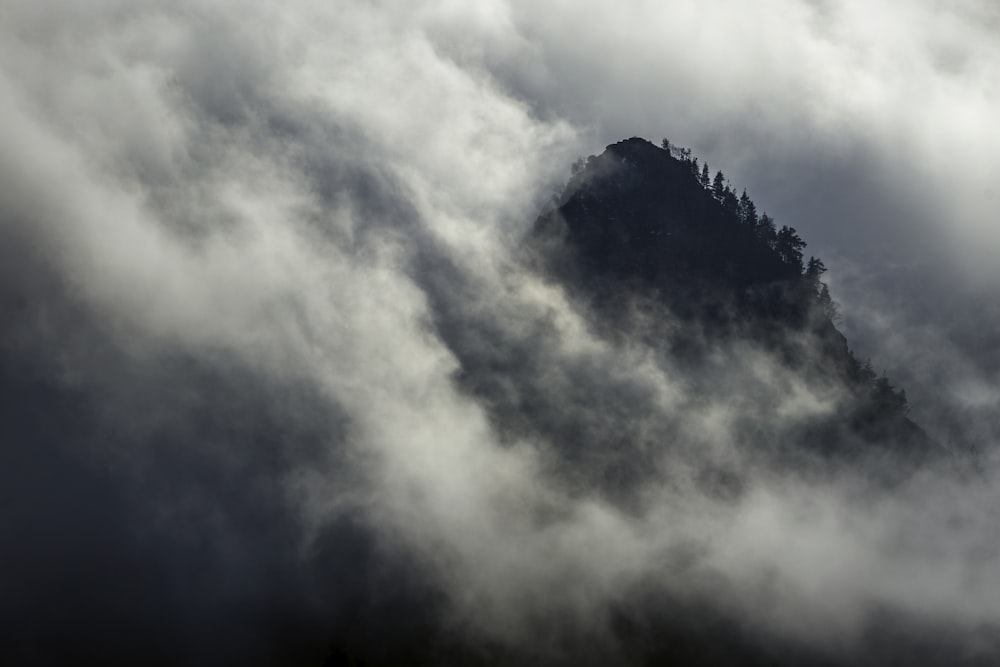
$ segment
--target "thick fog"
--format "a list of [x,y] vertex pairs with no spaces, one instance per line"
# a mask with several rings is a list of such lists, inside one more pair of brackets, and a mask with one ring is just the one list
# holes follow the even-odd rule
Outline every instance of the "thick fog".
[[[650,2],[255,2],[70,1],[43,3],[6,0],[0,6],[0,355],[4,423],[0,459],[0,605],[5,651],[23,665],[69,658],[156,664],[320,664],[332,645],[397,664],[408,651],[424,650],[446,663],[455,647],[527,663],[622,663],[642,649],[643,623],[845,661],[888,655],[943,664],[988,662],[1000,653],[1000,564],[992,451],[998,432],[996,268],[1000,254],[994,207],[1000,142],[988,122],[997,114],[998,13],[989,2]],[[803,422],[838,410],[838,388],[800,378],[752,343],[718,349],[696,375],[668,360],[651,340],[682,325],[642,302],[611,336],[585,305],[523,264],[523,235],[566,180],[573,160],[633,134],[688,145],[782,223],[795,226],[826,263],[850,344],[909,392],[913,419],[957,454],[882,482],[893,462],[862,456],[854,467],[742,444],[794,441]]]

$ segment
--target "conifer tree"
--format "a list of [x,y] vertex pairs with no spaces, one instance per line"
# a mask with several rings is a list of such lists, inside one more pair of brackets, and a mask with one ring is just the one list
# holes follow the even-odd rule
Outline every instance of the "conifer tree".
[[859,377],[864,384],[873,384],[877,376],[872,366],[870,358],[867,358],[861,367],[859,373]]
[[802,264],[803,255],[802,251],[806,244],[798,235],[795,229],[786,225],[779,230],[777,235],[775,248],[785,263],[796,268],[801,273],[803,269]]
[[707,162],[703,164],[700,176],[699,181],[703,188],[708,189],[711,187],[710,174],[709,167]]
[[721,202],[723,199],[725,192],[725,178],[722,172],[718,171],[715,176],[712,185],[712,192],[715,199]]
[[756,228],[756,236],[773,248],[775,247],[777,236],[777,230],[773,219],[768,214],[764,213],[759,218]]
[[739,216],[742,223],[754,227],[758,224],[758,219],[755,205],[748,195],[745,188],[739,200]]
[[820,288],[818,298],[819,303],[824,315],[832,322],[839,324],[841,316],[840,308],[836,301],[833,300],[826,283],[820,283]]
[[827,269],[821,259],[810,256],[806,266],[804,276],[818,293],[821,282],[820,279]]
[[893,415],[905,415],[908,411],[908,402],[904,391],[896,391],[883,370],[883,374],[875,380],[872,386],[871,395],[873,401],[878,408],[883,411]]
[[725,209],[732,214],[738,216],[739,214],[739,200],[731,186],[731,185],[727,180],[724,190],[721,202]]

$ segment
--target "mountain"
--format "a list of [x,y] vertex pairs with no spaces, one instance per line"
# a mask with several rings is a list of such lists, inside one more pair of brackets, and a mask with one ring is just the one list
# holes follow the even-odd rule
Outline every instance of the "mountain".
[[[585,330],[561,329],[554,315],[504,311],[478,293],[456,262],[417,261],[411,271],[428,295],[434,330],[457,360],[456,385],[488,414],[493,429],[511,444],[532,443],[552,485],[587,507],[594,502],[641,523],[652,512],[667,511],[678,525],[714,508],[739,514],[741,505],[774,479],[792,479],[808,490],[843,473],[881,491],[905,482],[924,461],[947,454],[909,418],[905,394],[854,356],[836,324],[838,309],[822,279],[823,262],[802,256],[805,244],[792,227],[779,227],[747,196],[738,196],[722,177],[710,178],[686,150],[665,148],[634,138],[608,146],[603,153],[577,165],[563,192],[536,221],[522,244],[522,262],[564,296]],[[609,603],[581,613],[574,605],[549,607],[548,599],[586,598],[591,582],[574,580],[567,590],[539,590],[540,607],[517,601],[517,639],[446,630],[413,645],[406,664],[547,665],[818,665],[885,664],[889,658],[923,664],[931,651],[942,651],[934,636],[912,635],[906,613],[887,608],[866,621],[871,634],[850,647],[817,646],[766,625],[767,614],[727,607],[741,595],[707,572],[700,526],[691,541],[670,550],[650,575],[619,591]],[[394,664],[346,641],[331,652],[327,665]],[[558,526],[560,508],[539,509],[539,531]],[[686,497],[677,507],[650,507],[673,494]],[[770,583],[764,583],[761,600],[771,599]],[[630,375],[648,368],[650,379]]]
[[[812,420],[794,433],[795,444],[838,456],[892,450],[901,462],[915,463],[945,452],[908,418],[906,394],[853,355],[843,334],[837,328],[838,308],[821,276],[827,270],[819,258],[802,256],[806,245],[793,226],[779,227],[744,192],[739,197],[720,171],[713,177],[687,150],[633,138],[609,145],[602,154],[577,163],[572,176],[553,208],[538,218],[527,240],[527,253],[535,269],[564,287],[591,313],[594,324],[612,337],[616,329],[637,332],[636,310],[656,315],[644,318],[641,333],[689,376],[696,376],[717,350],[752,349],[763,352],[818,393],[839,395],[836,413]],[[710,396],[716,386],[703,389]]]
[[[396,405],[372,391],[371,422],[356,403],[342,405],[310,377],[274,376],[269,366],[241,362],[237,355],[125,343],[115,323],[79,300],[74,283],[53,273],[46,257],[8,248],[0,272],[0,310],[12,326],[0,339],[0,410],[5,446],[0,449],[0,493],[2,497],[4,664],[477,665],[766,665],[949,664],[966,635],[920,617],[904,604],[828,600],[813,591],[849,584],[868,597],[868,567],[858,568],[858,583],[822,580],[841,553],[869,555],[852,532],[810,530],[827,508],[792,519],[804,525],[758,528],[753,511],[787,480],[807,497],[838,471],[848,471],[849,489],[892,489],[926,459],[946,455],[909,417],[904,394],[855,357],[836,325],[837,308],[795,229],[778,227],[721,178],[711,179],[686,152],[630,138],[579,165],[556,203],[539,217],[521,246],[523,263],[503,261],[504,281],[488,281],[437,245],[433,235],[409,235],[407,277],[427,305],[410,336],[433,339],[432,372],[443,380],[406,386],[407,403]],[[305,473],[318,472],[323,499],[336,497],[338,508],[320,526],[304,519],[302,504],[312,502]],[[400,414],[402,404],[421,432],[387,429],[384,440],[365,440],[366,427]],[[859,638],[831,648],[822,621],[845,619],[863,629]],[[400,447],[381,474],[370,443]],[[395,516],[379,494],[399,494],[413,507]],[[468,449],[450,446],[455,429]],[[785,554],[784,536],[801,540]],[[741,553],[760,542],[763,555]],[[387,320],[374,318],[372,336]],[[343,358],[359,357],[346,343]]]

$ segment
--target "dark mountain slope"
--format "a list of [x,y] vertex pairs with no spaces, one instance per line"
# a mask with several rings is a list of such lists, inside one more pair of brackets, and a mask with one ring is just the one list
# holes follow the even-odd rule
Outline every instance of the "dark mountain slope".
[[849,397],[835,418],[813,423],[799,438],[823,450],[843,453],[863,444],[882,444],[918,460],[942,451],[909,417],[905,393],[895,389],[887,378],[876,376],[869,363],[860,363],[835,325],[837,309],[821,277],[826,268],[816,257],[803,262],[804,243],[792,227],[777,228],[770,216],[760,214],[745,192],[739,198],[719,172],[712,183],[706,170],[684,149],[661,148],[637,137],[608,146],[604,153],[578,165],[556,207],[539,217],[528,241],[536,267],[562,284],[594,313],[593,320],[611,336],[624,327],[634,334],[634,327],[628,323],[636,307],[664,311],[659,318],[672,323],[668,330],[662,326],[643,327],[672,360],[696,374],[710,352],[738,340],[769,351],[785,367],[811,383],[836,387]]
[[574,260],[595,279],[611,278],[634,281],[653,287],[716,286],[732,291],[756,285],[796,278],[801,271],[781,258],[750,226],[740,224],[738,210],[728,209],[700,184],[691,163],[673,158],[669,152],[640,139],[632,139],[609,146],[601,156],[592,159],[571,179],[557,209],[539,219],[538,232],[551,233],[560,220],[566,223],[566,239],[574,252]]

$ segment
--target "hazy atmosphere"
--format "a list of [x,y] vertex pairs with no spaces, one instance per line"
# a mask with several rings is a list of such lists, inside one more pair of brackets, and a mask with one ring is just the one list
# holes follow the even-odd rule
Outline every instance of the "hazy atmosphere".
[[[1000,132],[1000,6],[989,0],[918,0],[420,1],[0,0],[0,657],[10,664],[291,665],[394,664],[697,664],[647,659],[644,648],[663,623],[686,637],[738,637],[761,655],[814,664],[996,664],[1000,659],[1000,353]],[[855,355],[907,392],[910,416],[946,454],[904,467],[879,451],[832,465],[807,447],[790,454],[783,444],[810,438],[807,426],[849,403],[842,387],[799,374],[753,338],[714,340],[652,299],[627,296],[616,320],[525,259],[526,237],[570,181],[572,164],[631,136],[688,147],[782,225],[792,225],[825,265],[840,328]],[[663,352],[656,341],[695,338],[711,349],[699,364]]]

